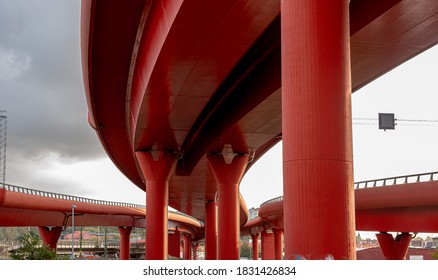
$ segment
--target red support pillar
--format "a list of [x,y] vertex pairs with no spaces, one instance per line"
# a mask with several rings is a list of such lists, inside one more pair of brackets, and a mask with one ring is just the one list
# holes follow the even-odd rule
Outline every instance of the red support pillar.
[[283,256],[283,249],[282,234],[282,230],[277,228],[272,228],[272,229],[274,236],[274,250],[275,260],[282,260]]
[[177,258],[181,258],[180,249],[181,245],[180,244],[180,233],[178,229],[177,228],[173,234],[169,233],[168,236],[168,253],[169,255]]
[[184,237],[184,245],[183,256],[185,260],[191,260],[191,246],[192,248],[191,236],[187,234],[185,234]]
[[217,203],[214,201],[208,201],[205,205],[206,216],[205,223],[205,260],[217,260]]
[[125,227],[119,226],[118,229],[120,236],[120,259],[123,260],[129,260],[130,256],[130,236],[132,229],[132,227]]
[[199,244],[197,243],[195,244],[193,244],[192,253],[192,258],[193,260],[197,260],[197,252]]
[[349,28],[349,11],[348,0],[318,1],[301,1],[283,0],[281,6],[282,88],[283,174],[284,188],[284,229],[285,259],[291,258],[295,255],[303,256],[307,259],[324,259],[328,256],[338,259],[355,259],[355,225],[352,148],[351,86],[350,67]]
[[236,260],[240,259],[239,245],[240,233],[240,209],[239,184],[248,161],[248,155],[235,156],[230,163],[226,163],[222,155],[209,155],[208,160],[216,180],[218,188],[218,260]]
[[252,242],[252,254],[253,260],[258,260],[258,238],[259,234],[251,234]]
[[53,227],[51,228],[42,226],[38,226],[38,230],[42,239],[45,245],[46,244],[47,245],[52,249],[56,251],[58,241],[62,231],[62,227],[56,226],[58,227]]
[[412,235],[408,233],[404,233],[397,235],[395,240],[392,235],[387,233],[380,233],[375,235],[376,236],[380,245],[383,254],[386,260],[405,260],[406,256],[412,236]]
[[274,246],[274,235],[265,230],[261,232],[261,259],[264,260],[273,260],[275,259]]
[[168,219],[168,184],[169,178],[175,164],[177,155],[174,153],[169,153],[156,150],[149,152],[136,152],[136,156],[146,182],[146,231],[145,258],[151,260],[163,260],[167,259],[168,231],[167,227]]

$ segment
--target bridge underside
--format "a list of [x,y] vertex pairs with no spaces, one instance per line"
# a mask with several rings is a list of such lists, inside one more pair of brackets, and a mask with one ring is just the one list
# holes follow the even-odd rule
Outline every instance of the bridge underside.
[[[142,190],[157,182],[165,196],[150,198],[154,205],[167,205],[202,220],[206,217],[206,203],[215,201],[221,178],[216,176],[206,155],[222,155],[225,161],[236,155],[249,157],[250,161],[244,168],[243,173],[267,151],[282,139],[284,148],[286,213],[292,220],[299,219],[313,223],[309,228],[319,228],[319,234],[333,225],[327,221],[320,222],[301,213],[294,217],[292,198],[297,197],[305,204],[298,206],[319,218],[327,213],[325,207],[335,207],[341,226],[333,230],[338,235],[326,237],[339,247],[351,247],[336,256],[340,258],[353,258],[351,245],[354,220],[350,94],[438,42],[438,5],[436,1],[393,0],[389,1],[367,0],[340,0],[327,7],[320,3],[296,5],[285,1],[198,1],[194,0],[176,1],[88,1],[82,5],[82,30],[83,74],[89,112],[89,122],[96,132],[109,156],[122,172]],[[164,155],[171,155],[169,161],[158,166],[169,166],[168,176],[162,176],[159,183],[147,171],[144,154],[150,155],[150,163],[161,160]],[[240,217],[226,225],[244,224],[248,218],[245,203],[239,198]],[[293,231],[292,222],[287,218],[286,237]],[[321,186],[335,186],[320,197]],[[219,221],[233,217],[234,213],[227,217],[219,214]],[[297,190],[293,180],[303,185]],[[346,236],[336,239],[341,230]],[[339,245],[346,239],[348,244]],[[306,175],[310,169],[313,176]]]

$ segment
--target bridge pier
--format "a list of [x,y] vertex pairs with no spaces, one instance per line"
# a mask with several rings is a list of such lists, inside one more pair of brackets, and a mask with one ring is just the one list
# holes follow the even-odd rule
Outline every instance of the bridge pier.
[[210,155],[207,157],[217,183],[218,191],[218,260],[236,260],[240,259],[239,245],[240,233],[240,206],[239,185],[248,161],[248,155],[236,155],[230,163],[226,163],[224,157],[221,155]]
[[125,227],[119,226],[118,229],[120,236],[120,259],[123,260],[129,260],[130,258],[130,235],[132,231],[132,227]]
[[192,258],[193,260],[197,260],[197,252],[199,245],[200,244],[196,243],[194,245],[193,243],[192,254]]
[[258,240],[259,234],[251,234],[252,242],[252,256],[253,260],[258,260]]
[[307,259],[323,259],[330,255],[337,259],[355,259],[355,226],[352,151],[351,80],[350,74],[349,13],[348,0],[322,1],[297,1],[283,0],[281,4],[282,89],[282,120],[284,199],[284,225],[285,259],[299,254]]
[[58,241],[62,231],[62,227],[59,226],[53,227],[38,226],[38,230],[42,239],[44,243],[44,244],[49,245],[50,248],[55,250],[56,251]]
[[274,242],[274,234],[269,232],[265,230],[261,232],[261,259],[264,260],[273,260],[275,259]]
[[169,255],[174,257],[181,258],[181,254],[180,251],[181,247],[180,242],[180,233],[177,227],[175,231],[173,234],[169,233],[168,236],[168,253]]
[[168,194],[169,178],[175,164],[177,156],[176,153],[170,153],[159,150],[153,150],[149,152],[136,151],[136,156],[146,182],[146,229],[145,258],[149,260],[166,260],[168,252],[168,230],[167,226],[168,218]]
[[380,232],[382,233],[376,234],[377,239],[379,243],[383,254],[386,260],[405,260],[406,256],[412,236],[411,234],[405,232],[397,235],[394,240],[392,235],[385,232]]
[[205,260],[217,260],[217,203],[214,201],[208,201],[205,205],[206,218],[205,221]]
[[184,242],[183,247],[184,245],[183,253],[185,261],[186,260],[191,260],[191,253],[192,243],[191,236],[189,234],[185,234],[183,237]]
[[275,260],[282,260],[283,247],[282,236],[282,229],[276,228],[272,228],[272,229],[274,236],[274,250]]

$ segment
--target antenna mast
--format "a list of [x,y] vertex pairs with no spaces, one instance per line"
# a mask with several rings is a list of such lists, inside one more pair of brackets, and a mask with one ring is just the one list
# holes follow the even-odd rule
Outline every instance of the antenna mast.
[[6,154],[7,134],[7,112],[1,109],[0,114],[0,183],[5,183],[6,177]]

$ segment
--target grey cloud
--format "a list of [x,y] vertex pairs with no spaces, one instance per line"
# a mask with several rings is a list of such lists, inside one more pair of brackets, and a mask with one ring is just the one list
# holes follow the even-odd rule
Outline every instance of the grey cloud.
[[77,161],[101,158],[106,156],[94,132],[87,123],[87,109],[82,80],[80,52],[80,1],[14,1],[0,0],[0,50],[8,54],[13,54],[18,66],[23,65],[18,74],[13,73],[0,81],[0,110],[8,110],[7,178],[18,176],[31,178],[43,184],[43,178],[36,178],[32,173],[32,166],[24,165],[38,164],[36,160],[50,153],[58,154],[64,161]]

